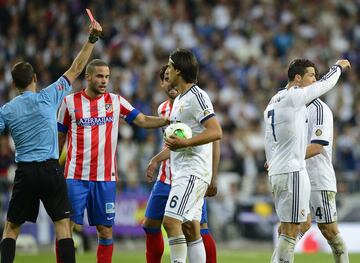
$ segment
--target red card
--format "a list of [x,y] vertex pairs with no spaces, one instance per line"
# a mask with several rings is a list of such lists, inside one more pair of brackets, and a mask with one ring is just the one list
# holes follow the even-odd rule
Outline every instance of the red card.
[[92,23],[94,20],[94,18],[90,9],[86,8],[86,11]]

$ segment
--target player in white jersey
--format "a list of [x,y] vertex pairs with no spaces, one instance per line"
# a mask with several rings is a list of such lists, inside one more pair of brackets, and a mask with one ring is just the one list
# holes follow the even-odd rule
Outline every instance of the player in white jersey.
[[[324,102],[319,99],[314,99],[307,107],[308,118],[309,122],[308,133],[308,144],[306,154],[306,167],[311,184],[310,206],[312,215],[314,216],[319,228],[323,235],[327,240],[332,250],[335,262],[345,263],[349,262],[348,254],[346,246],[340,234],[337,224],[337,219],[336,202],[335,198],[337,190],[335,173],[333,168],[332,161],[333,129],[333,115],[330,109]],[[300,238],[311,227],[311,217],[309,214],[307,223],[301,224]]]
[[98,234],[98,245],[97,256],[98,262],[107,263],[111,262],[113,249],[112,228],[115,216],[115,198],[117,174],[115,164],[115,153],[117,146],[119,124],[119,118],[122,118],[129,123],[133,123],[140,127],[147,128],[155,128],[165,126],[168,122],[167,118],[144,115],[130,105],[128,101],[119,95],[105,92],[110,76],[110,69],[104,61],[96,59],[87,64],[86,71],[87,88],[77,93],[68,95],[60,108],[58,116],[59,144],[61,150],[65,142],[66,136],[68,136],[67,150],[68,150],[65,168],[65,176],[68,188],[68,194],[73,210],[71,218],[72,224],[83,224],[84,209],[87,209],[89,224],[96,226]]
[[290,63],[288,71],[288,83],[286,87],[273,96],[264,112],[265,130],[265,151],[268,168],[269,178],[274,198],[275,208],[281,223],[280,230],[279,242],[274,254],[273,262],[293,262],[294,256],[294,248],[299,230],[299,223],[306,221],[309,212],[310,184],[308,176],[305,167],[305,156],[306,152],[308,123],[306,109],[306,105],[315,99],[333,88],[340,76],[342,69],[350,68],[350,63],[346,60],[339,60],[320,81],[316,81],[315,64],[308,60],[297,59]]
[[[167,71],[170,84],[176,87],[180,95],[176,97],[170,117],[170,122],[183,122],[192,128],[193,137],[189,139],[182,139],[172,136],[164,142],[171,151],[170,156],[172,179],[172,184],[165,210],[163,224],[168,236],[172,263],[185,263],[188,254],[190,262],[205,263],[206,259],[204,246],[200,233],[200,221],[203,202],[206,191],[213,191],[215,183],[212,179],[212,164],[219,161],[220,143],[222,132],[221,127],[215,116],[212,104],[207,94],[196,85],[198,66],[196,58],[190,51],[183,49],[178,49],[170,54]],[[182,228],[183,223],[192,233],[192,239],[186,241]],[[175,152],[175,149],[189,147],[187,151]],[[213,155],[213,145],[216,154]]]
[[[160,166],[157,179],[152,189],[148,202],[145,214],[145,218],[143,224],[143,228],[145,232],[146,242],[146,263],[160,263],[164,249],[164,243],[163,236],[161,232],[161,226],[165,211],[165,207],[168,199],[171,187],[172,175],[170,167],[170,150],[165,147],[161,153],[154,156],[149,163],[146,176],[148,182],[152,182],[154,173],[160,162]],[[169,83],[168,77],[165,73],[167,66],[167,64],[160,69],[160,85],[167,95],[168,99],[159,105],[158,110],[158,116],[168,117],[170,116],[174,100],[177,97],[178,93],[177,89]],[[201,225],[201,235],[205,248],[207,263],[216,263],[216,246],[215,241],[209,231],[207,221],[206,199],[204,201],[200,223]],[[183,228],[184,233],[187,239],[191,240],[191,231],[186,231],[189,229]],[[214,170],[213,173],[213,178],[215,179],[218,170]],[[217,169],[218,162],[214,160],[214,166]]]

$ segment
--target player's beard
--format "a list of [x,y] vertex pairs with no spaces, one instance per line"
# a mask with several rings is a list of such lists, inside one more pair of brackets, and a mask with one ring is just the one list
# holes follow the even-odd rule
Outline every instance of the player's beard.
[[90,87],[93,93],[97,95],[101,95],[105,93],[106,91],[106,85],[100,84],[92,84]]

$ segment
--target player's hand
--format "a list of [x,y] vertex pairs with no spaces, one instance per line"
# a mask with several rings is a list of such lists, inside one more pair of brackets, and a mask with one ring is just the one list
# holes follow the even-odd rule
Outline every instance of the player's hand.
[[95,20],[92,22],[91,23],[89,27],[89,34],[97,37],[101,36],[102,32],[102,28],[100,24]]
[[173,136],[173,135],[168,138],[164,138],[165,145],[171,150],[173,150],[173,151],[177,149],[187,147],[187,139],[182,139],[176,136]]
[[268,166],[268,163],[266,161],[264,164],[264,168],[267,172],[269,168]]
[[205,196],[210,197],[212,197],[216,195],[217,193],[217,181],[213,180],[215,181],[212,180],[205,194]]
[[153,182],[154,176],[155,171],[157,167],[157,162],[156,162],[152,160],[151,160],[148,165],[147,169],[146,170],[146,181],[149,183]]
[[339,60],[336,62],[336,66],[337,65],[341,66],[342,70],[344,71],[351,68],[351,64],[350,63],[347,59],[342,59],[344,60]]

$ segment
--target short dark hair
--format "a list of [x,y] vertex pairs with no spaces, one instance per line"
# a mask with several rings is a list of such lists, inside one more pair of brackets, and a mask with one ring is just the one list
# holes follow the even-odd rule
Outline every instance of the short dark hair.
[[13,67],[11,71],[12,78],[15,86],[19,89],[24,89],[29,85],[30,85],[33,79],[34,74],[34,70],[31,64],[27,62],[22,61],[17,63],[13,66]]
[[316,70],[315,71],[317,75],[317,69],[314,63],[311,61],[307,59],[294,59],[290,64],[288,70],[288,79],[289,81],[293,81],[296,75],[298,74],[303,77],[306,72],[306,68],[311,67],[312,67]]
[[168,66],[169,65],[163,65],[160,69],[159,75],[161,80],[162,81],[163,81],[165,76],[165,72]]
[[186,49],[182,49],[178,48],[170,54],[170,62],[173,64],[174,68],[181,71],[181,75],[184,80],[188,83],[195,83],[197,80],[198,70],[199,68],[198,63],[196,58],[192,52]]
[[94,60],[90,61],[86,67],[85,73],[87,74],[91,74],[95,71],[95,67],[100,66],[104,66],[108,67],[108,64],[104,61],[100,59],[92,59]]

